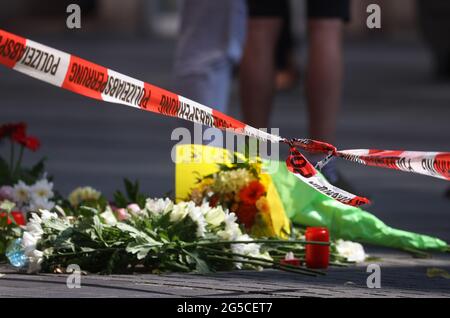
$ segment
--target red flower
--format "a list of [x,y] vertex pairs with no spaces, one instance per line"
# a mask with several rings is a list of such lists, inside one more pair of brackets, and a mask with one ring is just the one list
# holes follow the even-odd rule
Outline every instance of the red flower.
[[[26,225],[26,222],[22,212],[18,211],[12,211],[11,214],[15,222],[19,225]],[[2,213],[0,213],[0,218],[2,218],[6,217],[6,213],[4,212]],[[12,222],[8,216],[8,220],[7,223],[8,225],[12,223]]]
[[252,181],[249,185],[242,189],[239,193],[240,200],[245,204],[252,205],[254,205],[259,198],[263,195],[265,194],[265,187],[258,181]]
[[239,222],[244,225],[247,230],[250,230],[254,223],[256,215],[257,215],[258,211],[255,205],[249,204],[240,204],[238,210],[237,208],[236,215],[237,217]]
[[37,138],[32,136],[27,136],[23,145],[32,151],[37,151],[40,147],[40,142]]
[[40,141],[35,137],[31,136],[27,136],[26,132],[27,128],[26,123],[18,123],[16,124],[6,124],[0,127],[0,139],[4,137],[9,137],[15,142],[33,151],[37,151],[40,146]]
[[4,125],[0,127],[0,139],[4,137],[10,137],[14,139],[14,138],[18,138],[23,137],[26,135],[26,124],[24,123],[20,123],[14,124],[8,123],[10,124],[4,124]]

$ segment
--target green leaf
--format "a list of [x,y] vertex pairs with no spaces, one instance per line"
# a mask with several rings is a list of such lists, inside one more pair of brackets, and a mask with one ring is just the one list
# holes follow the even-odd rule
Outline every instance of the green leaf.
[[138,242],[132,242],[127,245],[126,250],[129,253],[133,254],[137,254],[137,258],[140,260],[144,259],[152,249],[153,249],[160,246],[161,244],[157,242],[155,242],[155,244],[150,243],[142,244]]
[[46,158],[43,158],[29,170],[29,174],[35,178],[37,179],[43,175],[45,171],[45,164]]
[[96,214],[93,218],[93,228],[95,231],[98,237],[103,241],[102,235],[103,233],[103,229],[104,225],[102,223],[100,219]]
[[80,206],[76,214],[88,217],[92,217],[98,214],[98,210],[92,207],[84,205],[83,205],[81,206]]
[[160,245],[163,243],[158,242],[154,239],[146,234],[145,232],[141,231],[130,225],[122,222],[118,222],[116,225],[117,228],[124,232],[126,232],[130,234],[133,238],[141,238],[144,242],[149,243],[155,245]]
[[128,204],[128,200],[127,199],[123,193],[119,191],[116,191],[113,196],[114,200],[115,207],[116,206],[120,208],[126,208]]
[[199,257],[198,253],[194,252],[188,252],[187,250],[183,249],[183,252],[190,256],[195,263],[196,267],[196,271],[201,274],[206,274],[211,273],[211,270],[208,265],[204,260]]

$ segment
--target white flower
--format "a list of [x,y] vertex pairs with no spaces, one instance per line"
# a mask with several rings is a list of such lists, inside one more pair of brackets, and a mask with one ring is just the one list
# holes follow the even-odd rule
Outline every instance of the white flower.
[[27,273],[35,273],[40,271],[43,260],[43,252],[36,249],[37,245],[43,234],[43,230],[40,224],[52,218],[57,218],[57,214],[45,210],[41,210],[41,218],[34,212],[26,226],[26,230],[22,236],[22,245],[24,249],[24,253],[28,260],[28,266]]
[[26,256],[29,256],[36,248],[37,243],[41,236],[36,236],[32,234],[29,232],[24,232],[22,238],[22,245],[24,248],[24,252]]
[[42,220],[37,213],[32,213],[31,216],[30,220],[29,218],[29,223],[36,223],[41,224],[42,222]]
[[[241,255],[254,257],[263,259],[272,260],[272,259],[268,253],[261,253],[260,249],[261,245],[254,243],[238,243],[236,244],[231,244],[231,249],[234,254],[239,254]],[[237,237],[235,241],[246,241],[250,242],[254,240],[247,234],[244,234]],[[246,258],[241,256],[234,256],[236,268],[241,269],[242,267],[242,263],[238,262]]]
[[295,258],[294,253],[292,252],[288,252],[287,254],[286,252],[285,259],[286,260],[294,260]]
[[104,212],[100,214],[100,215],[107,225],[113,226],[117,224],[117,219],[112,210],[109,206],[108,206]]
[[336,243],[336,247],[337,251],[341,256],[346,257],[348,261],[353,262],[362,262],[366,259],[366,255],[364,249],[362,245],[358,243],[350,241],[338,240]]
[[188,203],[186,202],[180,202],[174,206],[170,214],[170,221],[173,222],[177,222],[185,218],[188,213],[187,206],[188,208]]
[[55,204],[55,203],[44,198],[38,197],[34,197],[33,195],[32,199],[29,204],[28,209],[29,212],[36,212],[42,210],[50,210],[54,208]]
[[217,234],[221,239],[230,241],[232,240],[236,240],[242,233],[239,227],[238,223],[236,223],[237,219],[236,215],[233,213],[229,213],[227,210],[225,213],[225,226],[224,230],[219,231]]
[[48,220],[53,219],[57,219],[58,217],[57,213],[51,212],[46,209],[40,209],[41,217],[42,221],[45,222]]
[[147,199],[145,207],[147,211],[148,211],[153,214],[157,214],[166,213],[170,211],[174,207],[173,203],[169,198],[161,199],[149,199],[151,198]]
[[37,199],[46,200],[50,199],[54,196],[53,189],[53,183],[48,181],[47,179],[42,179],[38,181],[35,184],[30,187],[30,191],[31,197],[34,200],[39,200]]
[[[237,244],[233,244],[232,243],[231,248],[233,252],[234,253],[252,256],[258,256],[260,253],[260,245],[255,243],[239,243]],[[236,238],[236,241],[253,241],[251,237],[246,234],[244,234]]]
[[205,214],[205,218],[208,224],[214,227],[216,227],[222,224],[225,220],[225,213],[222,207],[218,205],[218,207],[208,209]]
[[26,227],[26,231],[32,235],[36,237],[40,237],[43,233],[43,230],[40,223],[36,222],[31,222],[31,221],[27,223]]
[[13,194],[12,192],[13,200],[17,203],[22,204],[28,202],[30,198],[30,187],[23,182],[24,181],[19,181],[13,188]]
[[189,202],[188,207],[188,214],[192,221],[194,221],[197,225],[196,237],[203,237],[205,236],[206,228],[206,224],[207,224],[204,216],[202,207],[195,206],[195,203],[191,202]]

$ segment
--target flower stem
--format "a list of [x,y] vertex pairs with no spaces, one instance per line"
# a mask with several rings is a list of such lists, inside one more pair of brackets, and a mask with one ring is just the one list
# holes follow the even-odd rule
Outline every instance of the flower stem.
[[229,244],[250,244],[254,243],[259,244],[278,244],[282,245],[299,244],[323,245],[327,245],[325,246],[331,245],[327,242],[310,241],[300,240],[272,240],[256,239],[258,240],[244,241],[225,241],[203,242],[194,242],[185,244],[184,247],[197,246],[211,246]]
[[[285,264],[287,265],[283,265],[275,261],[267,259],[255,257],[247,255],[237,253],[227,252],[217,250],[209,248],[203,248],[205,249],[218,254],[232,256],[247,258],[247,259],[269,263],[275,266],[279,266],[284,268],[284,267],[293,269],[306,272],[322,275],[326,274],[325,273],[315,270],[304,268],[300,268],[296,266]],[[240,262],[240,260],[235,260],[235,262]]]
[[24,150],[25,147],[22,145],[20,149],[19,156],[16,165],[14,169],[13,176],[13,178],[15,178],[17,174],[20,170],[20,167],[22,162]]
[[[231,258],[219,256],[214,256],[208,255],[207,258],[212,259],[224,261],[227,261],[235,263],[243,263],[251,265],[260,266],[264,268],[269,268],[278,269],[289,272],[306,275],[309,276],[317,276],[317,274],[305,271],[296,267],[290,268],[290,267],[274,264],[267,264],[267,262],[263,262],[262,260],[258,261],[248,260],[238,260],[238,261]],[[267,266],[270,265],[272,266]]]
[[14,143],[12,139],[10,139],[10,165],[9,163],[10,176],[11,180],[13,178],[14,164],[15,150]]

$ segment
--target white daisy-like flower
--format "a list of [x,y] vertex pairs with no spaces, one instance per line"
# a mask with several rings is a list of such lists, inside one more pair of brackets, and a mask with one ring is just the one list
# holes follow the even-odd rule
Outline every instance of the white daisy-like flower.
[[[231,245],[231,249],[233,253],[242,255],[247,256],[255,257],[263,259],[272,260],[272,259],[268,253],[261,253],[260,248],[261,248],[260,244],[254,243],[238,243]],[[244,234],[237,237],[236,241],[250,242],[254,240],[247,234]],[[239,262],[245,257],[239,256],[234,256],[236,268],[241,269],[243,264]]]
[[42,179],[38,181],[35,184],[30,187],[30,192],[32,200],[36,200],[40,199],[43,200],[47,200],[51,199],[54,195],[53,190],[53,183],[48,181],[47,179]]
[[58,217],[57,213],[48,211],[47,209],[40,209],[39,212],[40,212],[42,221],[45,222],[48,220],[53,219],[57,219]]
[[336,243],[336,247],[337,251],[341,256],[345,257],[348,261],[353,262],[358,262],[356,263],[363,262],[366,258],[367,256],[362,245],[358,243],[350,241],[338,240]]
[[32,197],[32,199],[29,204],[28,209],[29,212],[36,212],[42,210],[50,210],[54,208],[55,204],[54,202],[48,200],[48,199],[37,197]]
[[145,207],[147,211],[148,211],[153,214],[157,214],[166,213],[173,209],[174,205],[172,201],[168,198],[162,199],[149,199],[151,198],[147,199]]
[[240,236],[242,235],[242,232],[237,222],[237,218],[235,214],[236,213],[230,213],[227,211],[229,210],[225,211],[225,219],[224,221],[225,225],[224,230],[219,231],[217,234],[221,239],[230,241],[235,240]]
[[[239,243],[237,244],[232,244],[231,247],[233,252],[239,254],[247,255],[252,256],[258,256],[260,253],[260,245],[255,243]],[[236,241],[249,241],[247,242],[253,241],[251,237],[246,234],[244,234],[236,238]]]
[[28,264],[27,273],[36,273],[40,271],[44,253],[41,251],[37,250],[37,245],[43,234],[43,230],[40,224],[52,218],[57,218],[57,214],[44,210],[40,210],[41,216],[40,218],[36,213],[33,213],[29,221],[26,226],[26,230],[22,236],[22,244],[24,251],[25,256],[27,256],[28,260]]
[[28,202],[30,199],[30,187],[23,182],[24,181],[19,181],[13,188],[12,196],[14,201],[19,204],[23,204]]
[[43,233],[43,230],[41,225],[41,221],[39,222],[29,221],[26,225],[26,231],[32,235],[36,237],[40,237]]
[[202,208],[197,206],[192,202],[189,202],[188,207],[188,214],[192,221],[194,221],[197,225],[196,237],[204,237],[206,232],[206,227],[207,223],[204,216]]
[[36,223],[41,224],[42,222],[42,220],[37,213],[32,213],[30,218],[29,219],[28,223]]

